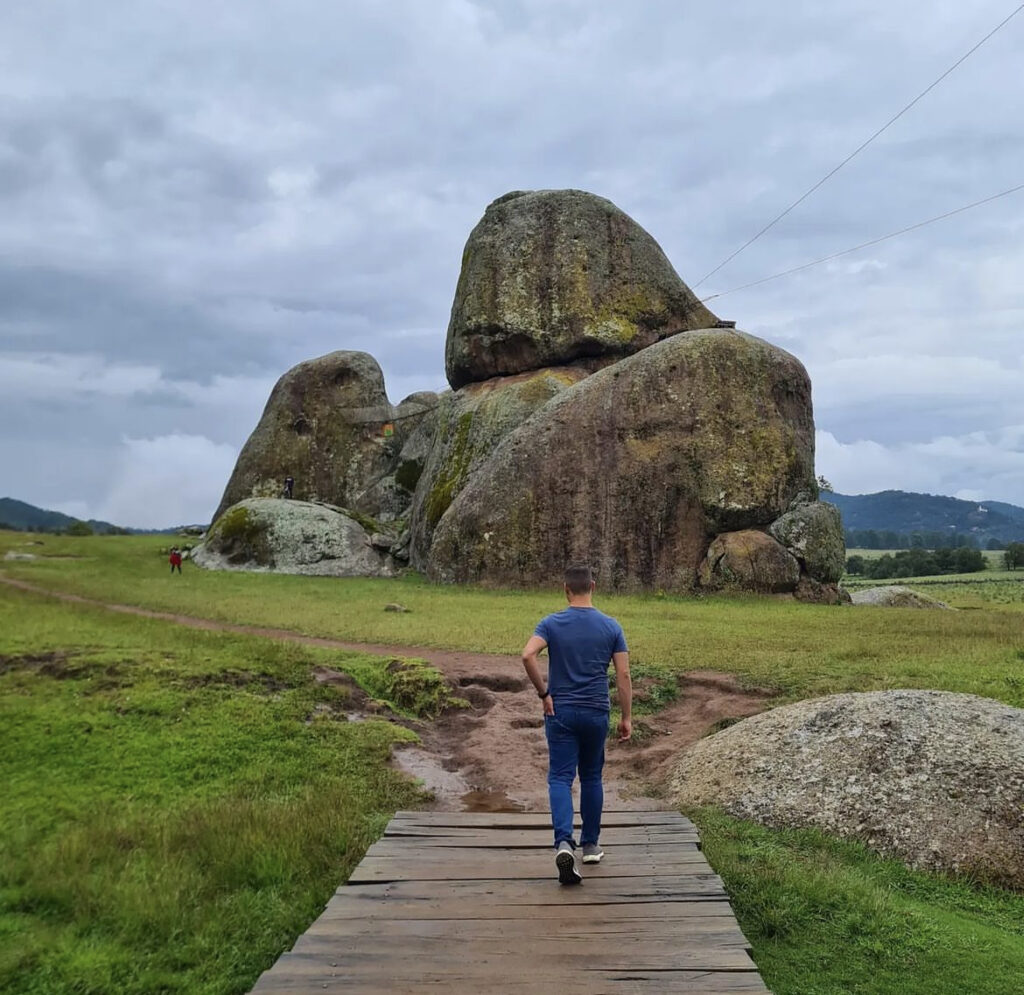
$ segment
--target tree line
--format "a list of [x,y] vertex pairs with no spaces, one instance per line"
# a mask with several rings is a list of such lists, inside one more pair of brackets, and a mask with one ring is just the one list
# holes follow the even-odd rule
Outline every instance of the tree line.
[[[889,579],[980,572],[988,567],[985,556],[980,550],[966,547],[929,549],[913,548],[871,559],[855,553],[847,558],[846,569],[848,574],[875,579]],[[1024,566],[1024,542],[1014,542],[1008,544],[1002,558],[1005,569],[1014,570]]]
[[[844,534],[848,548],[899,550],[922,549],[928,550],[965,548],[974,549],[981,548],[978,539],[972,535],[950,531],[928,530],[903,533],[890,530],[860,529],[846,529]],[[1003,549],[1005,544],[996,539],[990,539],[987,545],[987,549]]]

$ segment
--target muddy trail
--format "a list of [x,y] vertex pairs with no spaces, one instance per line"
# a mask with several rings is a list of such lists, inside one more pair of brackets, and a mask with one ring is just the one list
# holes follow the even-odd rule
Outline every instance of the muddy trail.
[[[296,643],[313,647],[370,653],[383,656],[422,658],[439,670],[470,707],[450,710],[435,721],[412,723],[422,742],[395,752],[396,766],[422,782],[434,795],[433,807],[439,810],[503,811],[547,809],[546,750],[541,703],[528,680],[518,657],[444,650],[429,647],[362,643],[304,635],[287,630],[237,624],[113,603],[52,590],[0,575],[0,584],[59,600],[168,622],[196,629],[228,632]],[[654,714],[634,716],[634,739],[625,745],[609,740],[605,773],[606,805],[639,809],[663,807],[659,795],[674,757],[683,749],[722,724],[763,711],[775,692],[741,687],[731,674],[697,670],[679,676],[676,697]],[[646,690],[643,679],[635,681],[635,698],[642,701]]]

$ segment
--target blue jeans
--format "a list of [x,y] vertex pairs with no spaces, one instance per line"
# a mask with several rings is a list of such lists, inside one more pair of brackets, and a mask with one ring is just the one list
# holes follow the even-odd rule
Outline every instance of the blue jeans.
[[555,704],[555,716],[545,716],[545,730],[549,751],[548,785],[555,846],[564,840],[574,844],[572,787],[578,770],[581,788],[580,804],[582,824],[580,845],[597,844],[600,832],[603,798],[602,774],[605,756],[605,744],[609,727],[609,712],[603,709]]

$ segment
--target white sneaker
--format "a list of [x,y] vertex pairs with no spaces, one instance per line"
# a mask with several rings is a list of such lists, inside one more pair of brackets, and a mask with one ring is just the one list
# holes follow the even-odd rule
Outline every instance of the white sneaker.
[[585,864],[596,864],[600,862],[604,856],[603,851],[598,844],[584,844],[582,848],[582,862]]

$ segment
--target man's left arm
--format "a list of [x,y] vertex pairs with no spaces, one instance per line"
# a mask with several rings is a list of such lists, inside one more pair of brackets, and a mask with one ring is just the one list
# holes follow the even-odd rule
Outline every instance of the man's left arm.
[[522,652],[521,658],[528,677],[540,697],[543,692],[543,709],[545,715],[554,715],[554,708],[552,699],[547,690],[547,685],[540,669],[538,654],[547,646],[547,642],[541,637],[535,634],[528,641]]

